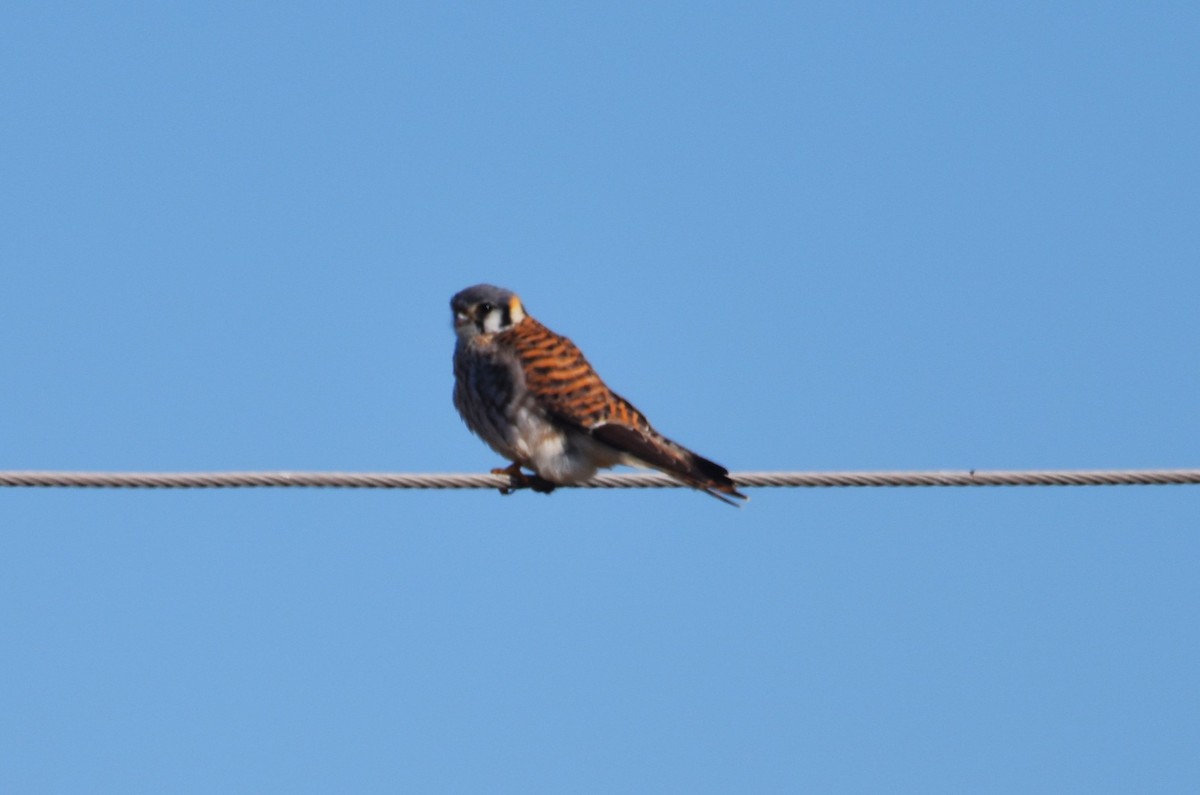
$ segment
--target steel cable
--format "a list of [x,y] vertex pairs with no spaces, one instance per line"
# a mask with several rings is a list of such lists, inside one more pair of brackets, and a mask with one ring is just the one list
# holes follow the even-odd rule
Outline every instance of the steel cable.
[[[291,487],[417,489],[497,489],[511,485],[507,475],[460,473],[293,472],[289,471],[162,472],[0,471],[0,487],[173,488],[252,488]],[[801,487],[1070,486],[1200,484],[1200,469],[1161,469],[1157,470],[1042,470],[992,471],[737,472],[731,475],[739,487]],[[602,474],[577,487],[588,488],[660,488],[684,486],[666,475],[655,472]]]

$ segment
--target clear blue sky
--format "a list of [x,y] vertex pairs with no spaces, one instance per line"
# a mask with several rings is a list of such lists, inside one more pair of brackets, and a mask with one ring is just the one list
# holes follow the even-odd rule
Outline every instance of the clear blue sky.
[[[1200,466],[1200,13],[1194,3],[211,4],[9,4],[0,15],[0,330],[0,469],[485,471],[501,462],[463,427],[451,405],[449,295],[482,280],[516,289],[534,316],[576,340],[606,379],[667,433],[733,469],[1111,468]],[[1112,792],[1200,790],[1200,487],[1034,490],[756,490],[740,512],[686,490],[500,495],[489,493],[0,491],[0,790],[7,792]]]

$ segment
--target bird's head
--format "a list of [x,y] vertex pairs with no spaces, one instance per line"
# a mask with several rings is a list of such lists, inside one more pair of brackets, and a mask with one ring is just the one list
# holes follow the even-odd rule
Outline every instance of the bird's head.
[[465,340],[481,335],[498,333],[507,330],[521,321],[526,315],[518,296],[509,290],[491,285],[481,284],[464,289],[454,296],[450,303],[455,331],[459,338]]

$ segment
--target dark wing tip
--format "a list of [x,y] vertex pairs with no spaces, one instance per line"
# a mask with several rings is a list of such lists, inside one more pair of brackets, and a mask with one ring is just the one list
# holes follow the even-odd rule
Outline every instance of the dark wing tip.
[[649,433],[626,425],[607,423],[593,427],[590,432],[598,440],[618,450],[629,453],[647,464],[679,479],[685,483],[731,505],[739,505],[725,495],[744,500],[749,498],[737,491],[737,485],[730,477],[727,469],[653,432]]
[[732,501],[721,495],[727,495],[743,500],[749,500],[748,496],[737,491],[737,484],[729,475],[728,470],[722,466],[697,454],[687,451],[690,455],[695,468],[704,475],[707,480],[704,490],[712,496],[726,503],[740,507],[738,503]]

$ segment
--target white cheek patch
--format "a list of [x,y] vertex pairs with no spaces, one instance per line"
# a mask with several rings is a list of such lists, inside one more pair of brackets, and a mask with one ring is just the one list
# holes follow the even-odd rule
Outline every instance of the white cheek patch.
[[495,333],[501,330],[502,326],[502,311],[499,309],[494,309],[486,315],[483,321],[482,330],[485,333]]

